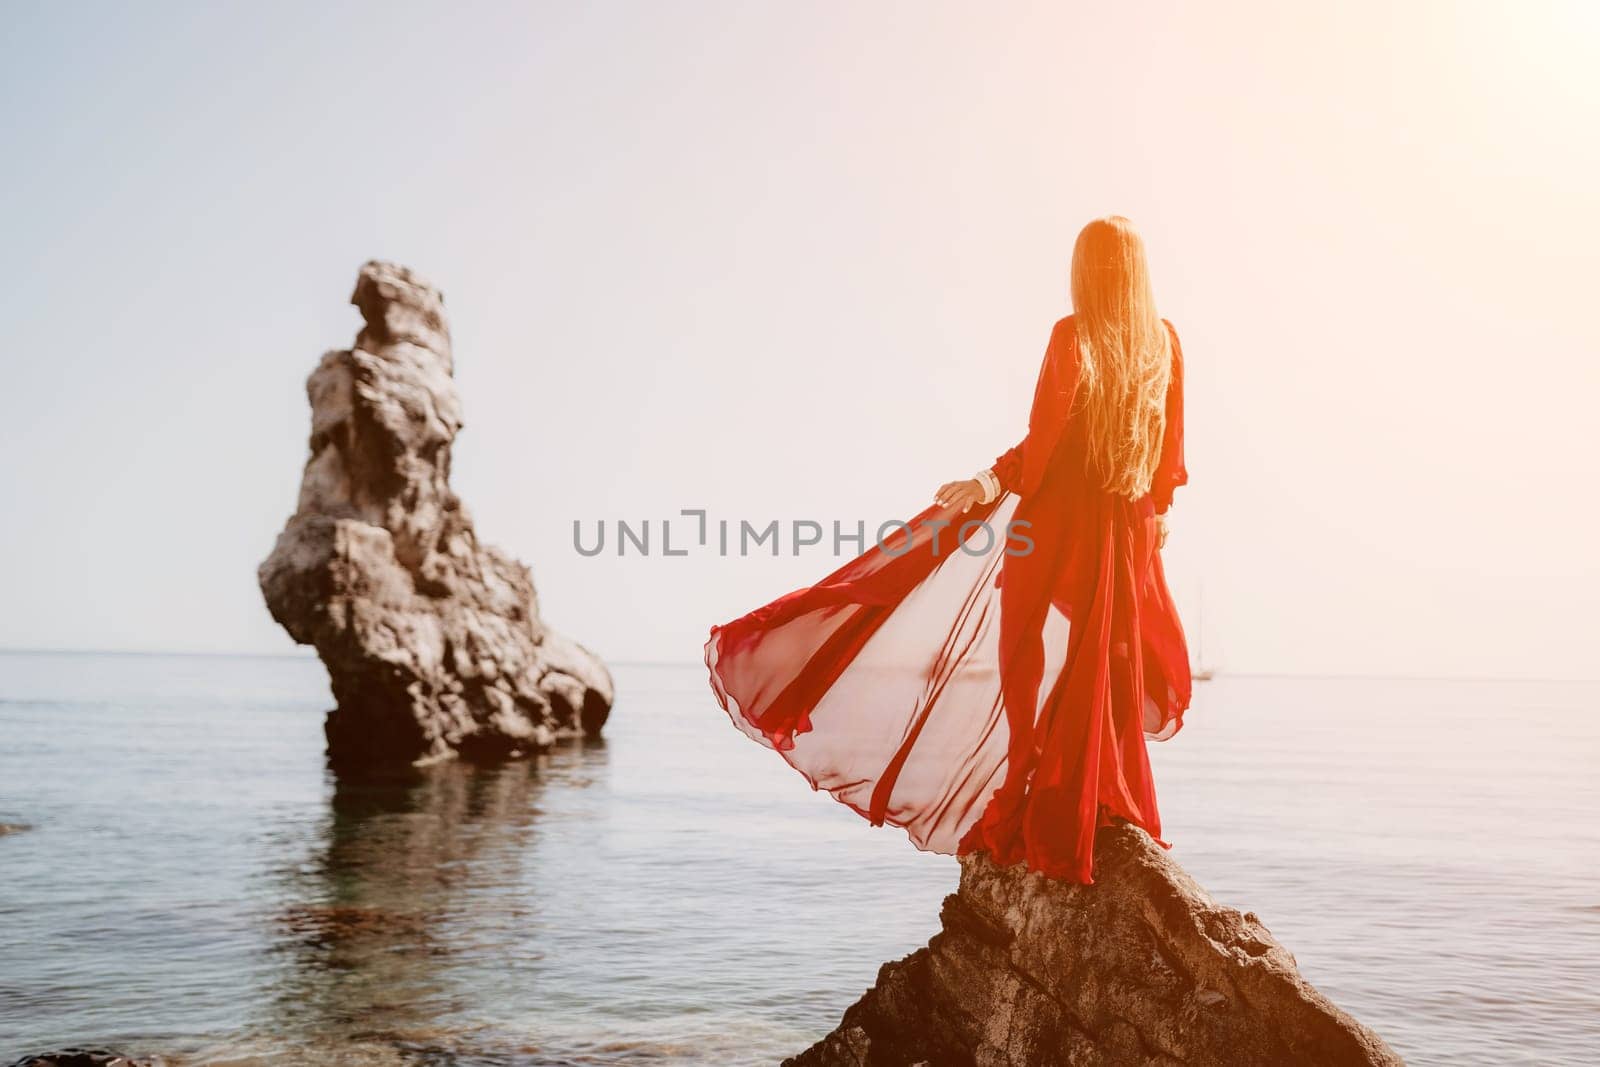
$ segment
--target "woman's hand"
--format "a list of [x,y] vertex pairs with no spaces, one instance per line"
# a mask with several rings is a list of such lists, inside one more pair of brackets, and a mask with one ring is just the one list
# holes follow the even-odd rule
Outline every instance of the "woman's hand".
[[984,500],[984,488],[977,479],[968,479],[943,484],[935,495],[935,501],[942,506],[957,508],[964,513]]
[[1164,515],[1156,515],[1157,535],[1157,549],[1163,548],[1167,540],[1168,532],[1167,522]]

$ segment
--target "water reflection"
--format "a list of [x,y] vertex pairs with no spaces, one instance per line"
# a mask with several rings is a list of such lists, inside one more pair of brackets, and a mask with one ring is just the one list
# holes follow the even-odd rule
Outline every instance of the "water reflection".
[[269,871],[262,894],[274,903],[264,935],[276,968],[264,1014],[250,1029],[263,1048],[298,1048],[308,1059],[337,1050],[342,1063],[473,1063],[486,1054],[499,1062],[540,1063],[530,1035],[509,1033],[489,1022],[506,1007],[483,1002],[503,991],[484,987],[482,967],[535,980],[542,955],[537,930],[546,923],[535,887],[542,795],[551,784],[563,790],[585,787],[603,770],[606,754],[603,741],[579,741],[532,760],[486,767],[460,762],[378,776],[327,773],[327,813],[311,826],[286,827],[275,844],[285,859]]

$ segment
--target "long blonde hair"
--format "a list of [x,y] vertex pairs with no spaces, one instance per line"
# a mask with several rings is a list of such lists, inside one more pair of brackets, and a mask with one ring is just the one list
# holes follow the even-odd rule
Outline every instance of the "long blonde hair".
[[1165,404],[1172,366],[1169,334],[1156,309],[1143,242],[1127,218],[1115,215],[1093,220],[1081,230],[1074,247],[1071,272],[1071,292],[1080,358],[1080,417],[1084,419],[1089,467],[1108,491],[1134,499],[1149,491],[1160,457],[1166,421]]

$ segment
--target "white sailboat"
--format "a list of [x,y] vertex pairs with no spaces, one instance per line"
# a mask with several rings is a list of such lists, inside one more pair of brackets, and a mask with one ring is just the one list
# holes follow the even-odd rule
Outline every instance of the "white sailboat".
[[1191,667],[1191,676],[1193,681],[1209,681],[1215,677],[1215,671],[1207,662],[1204,651],[1204,599],[1202,590],[1198,598],[1196,622],[1196,637],[1195,660]]

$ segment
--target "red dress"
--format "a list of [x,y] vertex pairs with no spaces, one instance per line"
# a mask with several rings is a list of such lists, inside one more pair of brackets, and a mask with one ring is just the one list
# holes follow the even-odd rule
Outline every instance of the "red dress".
[[1182,359],[1171,323],[1173,363],[1161,460],[1150,493],[1135,500],[1111,494],[1087,476],[1081,422],[1070,417],[1078,383],[1078,350],[1071,316],[1056,323],[1041,370],[1025,439],[995,461],[1003,494],[965,513],[934,505],[829,577],[712,630],[705,652],[713,690],[738,729],[778,752],[810,781],[873,822],[902,826],[919,848],[942,852],[988,851],[1001,864],[1023,863],[1050,876],[1091,883],[1094,829],[1114,817],[1126,818],[1159,839],[1161,824],[1144,740],[1175,735],[1191,697],[1186,643],[1157,551],[1157,519],[1187,477],[1183,461]]

